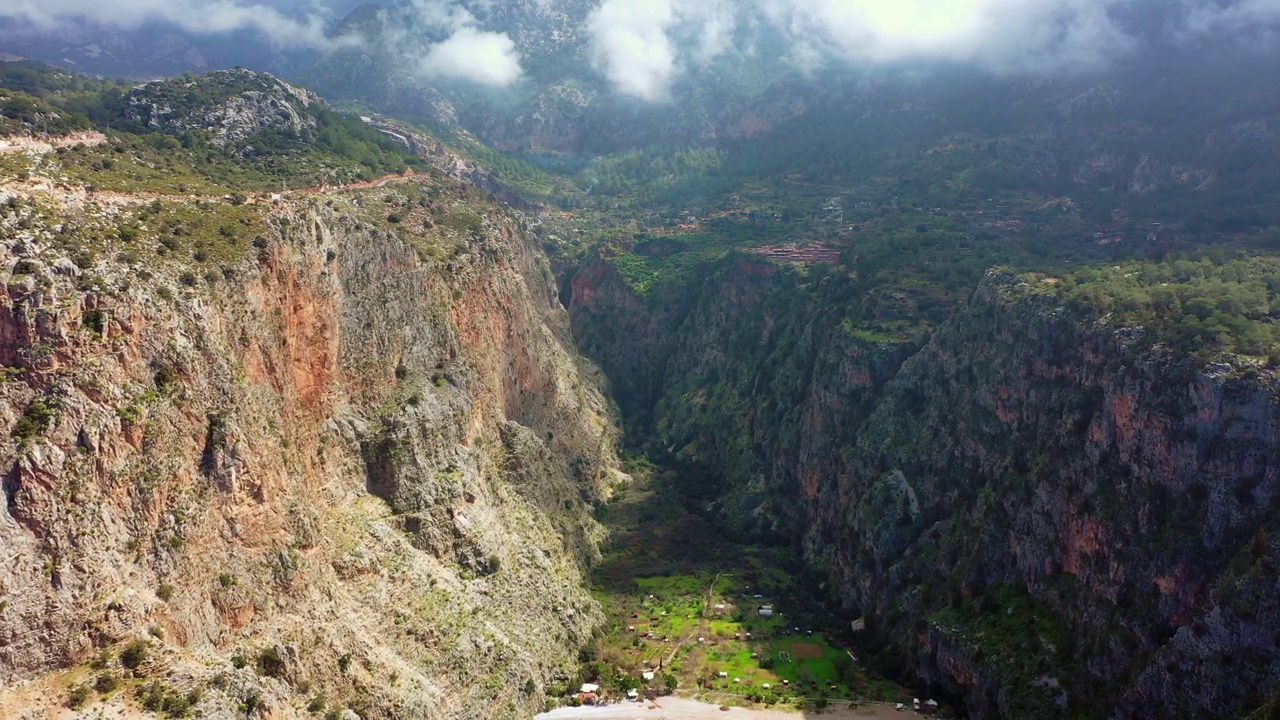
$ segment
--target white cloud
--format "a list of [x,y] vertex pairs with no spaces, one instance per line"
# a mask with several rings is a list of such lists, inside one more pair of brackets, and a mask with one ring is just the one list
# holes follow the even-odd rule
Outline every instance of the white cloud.
[[505,87],[519,80],[523,73],[514,41],[508,35],[478,30],[473,27],[464,27],[459,29],[445,41],[432,45],[421,62],[421,70],[425,75],[458,78],[496,87]]
[[676,57],[675,46],[668,34],[676,19],[672,0],[607,0],[589,16],[587,26],[592,38],[592,55],[595,66],[624,94],[653,102],[667,100],[670,85],[676,73]]
[[87,19],[112,27],[135,27],[150,21],[169,22],[195,34],[207,34],[250,29],[260,30],[278,45],[293,47],[327,47],[334,43],[324,32],[328,16],[322,11],[309,10],[299,13],[285,13],[270,4],[225,0],[206,2],[199,0],[126,0],[107,2],[100,0],[7,0],[0,8],[0,19],[29,23],[43,29],[50,29],[72,20]]
[[1140,41],[1117,19],[1151,2],[1174,8],[1175,23],[1186,36],[1279,35],[1280,0],[603,0],[589,18],[593,65],[624,94],[652,101],[668,100],[673,85],[685,69],[708,62],[735,48],[749,54],[766,39],[784,47],[779,58],[807,71],[836,64],[854,67],[906,63],[961,63],[1003,75],[1055,73],[1097,69],[1134,50]]
[[[1183,40],[1210,37],[1269,44],[1280,43],[1280,0],[599,0],[586,19],[592,65],[621,93],[652,102],[666,102],[682,72],[705,66],[729,53],[758,54],[764,48],[774,48],[774,58],[805,70],[836,66],[864,66],[919,62],[962,63],[1000,74],[1048,73],[1100,67],[1134,49],[1140,41],[1128,35],[1114,15],[1154,8],[1167,26],[1152,31]],[[153,21],[167,21],[197,35],[255,28],[281,46],[323,48],[354,40],[334,40],[324,33],[328,21],[362,0],[0,0],[0,24],[16,21],[50,29],[72,19],[90,19],[108,27],[131,28]],[[522,60],[510,35],[496,33],[482,21],[505,7],[504,0],[411,0],[388,6],[385,41],[414,54],[424,75],[456,77],[495,86],[506,86],[522,77]],[[534,0],[541,12],[560,7],[559,0]],[[434,44],[417,33],[429,27],[428,37],[444,40]]]
[[692,65],[704,66],[732,48],[739,25],[738,9],[731,0],[605,0],[588,18],[587,27],[590,35],[593,63],[622,93],[648,101],[669,101],[670,86],[681,71]]
[[706,65],[732,48],[739,23],[735,8],[729,0],[680,0],[674,7],[680,44],[690,47],[693,60],[699,65]]
[[1280,22],[1280,0],[1238,0],[1226,3],[1204,2],[1193,0],[1182,0],[1185,7],[1185,33],[1194,34],[1270,34],[1274,35]]
[[[406,9],[413,15],[411,22],[395,12],[384,15],[384,31],[392,45],[415,48],[414,53],[418,55],[418,71],[425,77],[442,77],[466,80],[494,87],[506,87],[523,77],[522,59],[514,41],[509,35],[485,30],[475,15],[457,0],[413,0]],[[417,36],[424,29],[434,36],[446,39],[429,43]],[[490,10],[482,3],[473,2],[472,6],[483,12]]]
[[782,20],[794,36],[809,39],[832,56],[856,63],[877,64],[916,61],[967,62],[1001,73],[1041,72],[1094,66],[1127,49],[1130,41],[1107,12],[1118,0],[895,0],[892,4],[875,0],[765,0],[774,7],[769,14]]

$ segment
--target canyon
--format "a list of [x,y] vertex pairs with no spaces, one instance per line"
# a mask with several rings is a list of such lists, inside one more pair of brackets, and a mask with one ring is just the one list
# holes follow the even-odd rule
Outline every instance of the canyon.
[[[913,251],[981,263],[1023,231],[991,232],[983,211],[862,202],[866,220],[825,244],[770,257],[710,236],[656,242],[632,225],[583,229],[571,212],[556,220],[446,141],[381,116],[361,123],[282,81],[241,70],[135,88],[123,95],[136,131],[22,145],[0,156],[0,459],[6,510],[0,517],[0,716],[43,717],[528,718],[571,690],[610,623],[597,593],[612,501],[643,484],[623,470],[643,466],[657,487],[674,475],[698,491],[659,498],[686,506],[663,541],[694,557],[713,532],[798,558],[787,579],[812,583],[824,610],[858,632],[856,650],[881,672],[978,717],[1262,717],[1280,707],[1280,527],[1280,358],[1272,351],[1280,273],[1254,246],[1176,263],[1177,283],[1221,289],[1191,298],[1136,292],[1170,285],[1150,266],[1089,278],[999,266],[938,281],[901,260]],[[766,235],[829,225],[820,216],[785,222],[764,203],[731,231]],[[1018,198],[1078,231],[1079,210],[1066,198]],[[758,599],[712,579],[693,582],[702,612],[716,594]],[[1173,301],[1202,327],[1200,335],[1169,331]],[[632,506],[636,546],[650,545],[648,511]],[[740,131],[757,136],[789,116],[779,110]],[[1075,255],[1099,266],[1113,257],[1092,243]],[[1104,280],[1124,291],[1107,311]],[[570,137],[549,126],[536,141]]]
[[588,261],[568,282],[575,332],[582,348],[606,370],[633,429],[658,453],[706,464],[724,474],[728,493],[714,503],[725,522],[749,532],[797,537],[808,562],[822,570],[851,617],[864,617],[886,663],[963,703],[973,717],[1171,717],[1243,715],[1266,703],[1277,682],[1276,509],[1280,477],[1275,451],[1280,425],[1276,370],[1253,358],[1207,363],[1149,339],[1150,329],[1122,326],[1060,306],[1047,289],[1053,281],[992,270],[962,310],[939,327],[896,340],[871,341],[850,332],[844,317],[850,282],[842,277],[736,257],[724,261],[696,286],[667,285],[640,296],[603,260]]

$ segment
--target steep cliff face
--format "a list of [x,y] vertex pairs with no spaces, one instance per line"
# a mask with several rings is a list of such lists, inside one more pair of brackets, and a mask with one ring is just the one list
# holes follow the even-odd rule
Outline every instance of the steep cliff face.
[[[1142,341],[1143,329],[1087,323],[1010,278],[989,277],[968,309],[936,333],[891,381],[832,478],[810,504],[809,552],[829,564],[849,602],[889,620],[901,632],[926,612],[936,637],[919,642],[922,674],[968,693],[982,687],[967,674],[934,662],[932,654],[948,643],[1013,657],[992,663],[1005,686],[995,696],[971,696],[972,710],[1014,715],[1083,709],[1124,717],[1184,717],[1198,713],[1237,714],[1260,705],[1277,680],[1274,583],[1274,516],[1280,488],[1280,406],[1275,375],[1222,365],[1199,368],[1193,361]],[[1037,633],[1030,644],[990,620],[996,612],[1018,617]],[[1229,679],[1219,680],[1205,673],[1226,655],[1234,656]],[[949,597],[947,610],[936,610],[939,595]],[[992,593],[993,585],[1017,591]]]
[[[654,418],[650,439],[664,449],[709,462],[724,471],[731,492],[721,506],[729,518],[747,526],[787,530],[800,539],[808,560],[832,574],[834,590],[850,611],[870,618],[866,645],[937,691],[963,699],[975,717],[1087,716],[1146,717],[1227,716],[1257,709],[1280,680],[1275,511],[1280,500],[1280,387],[1273,372],[1246,364],[1205,366],[1148,341],[1142,328],[1119,327],[1057,307],[1047,294],[1012,277],[989,275],[966,308],[941,327],[887,341],[849,332],[850,282],[841,276],[732,261],[696,289],[685,289],[688,311],[669,326],[631,308],[660,302],[629,295],[607,269],[591,264],[576,275],[572,308],[580,344],[604,365],[616,387],[638,385]],[[627,352],[625,338],[660,338],[647,354]],[[635,366],[656,358],[656,372]]]
[[[569,350],[567,321],[545,261],[510,217],[456,187],[422,178],[412,183],[370,191],[299,197],[238,209],[245,221],[217,237],[237,252],[212,265],[212,246],[197,243],[196,260],[156,242],[163,219],[197,209],[210,218],[229,211],[220,201],[70,194],[57,198],[21,187],[4,221],[0,427],[6,511],[0,517],[0,675],[0,715],[44,718],[44,708],[68,703],[68,688],[97,686],[87,700],[154,711],[185,702],[209,717],[307,715],[306,707],[354,708],[362,717],[508,717],[532,714],[545,687],[572,669],[578,648],[601,619],[581,576],[601,533],[588,511],[613,471],[613,423],[586,366]],[[389,205],[405,216],[387,223]]]
[[[570,310],[580,348],[605,366],[614,394],[636,431],[654,438],[664,451],[713,463],[731,480],[725,504],[735,506],[728,519],[782,531],[802,522],[791,492],[800,486],[813,495],[877,397],[881,387],[921,341],[911,336],[880,344],[859,339],[848,331],[844,322],[851,287],[839,278],[813,279],[770,263],[746,258],[732,258],[695,288],[662,288],[639,298],[608,262],[592,261],[572,275]],[[780,502],[765,502],[766,496],[776,491]]]

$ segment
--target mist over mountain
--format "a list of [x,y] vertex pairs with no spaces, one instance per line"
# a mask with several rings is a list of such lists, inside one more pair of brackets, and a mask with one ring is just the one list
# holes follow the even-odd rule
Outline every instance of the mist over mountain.
[[105,6],[78,0],[24,2],[0,8],[0,46],[10,53],[105,76],[152,77],[233,66],[259,68],[301,81],[335,99],[446,126],[461,124],[501,150],[529,153],[547,150],[589,155],[660,142],[705,145],[737,134],[731,128],[763,116],[766,126],[803,111],[816,97],[869,83],[909,90],[935,78],[965,76],[1011,86],[1130,83],[1170,64],[1193,68],[1221,64],[1263,77],[1274,65],[1280,6],[1269,0],[1210,2],[1206,0],[971,0],[938,4],[776,0],[518,0],[405,0],[360,5],[292,0],[264,3],[229,0],[211,5],[134,1]]
[[[390,42],[425,64],[428,75],[464,66],[446,58],[466,52],[474,63],[499,72],[480,71],[468,80],[502,87],[518,80],[525,70],[539,70],[539,48],[570,46],[576,61],[615,92],[653,102],[670,101],[672,88],[686,74],[710,67],[721,57],[785,64],[809,73],[822,68],[862,69],[913,63],[964,64],[1000,75],[1038,75],[1086,72],[1163,45],[1190,48],[1208,36],[1240,46],[1273,44],[1280,10],[1271,0],[967,0],[945,3],[913,2],[886,4],[863,0],[524,0],[502,4],[486,0],[404,0],[362,6],[350,1],[226,0],[214,4],[133,0],[106,5],[83,0],[21,1],[0,8],[4,42],[43,37],[42,59],[57,59],[57,38],[81,39],[89,32],[129,33],[143,27],[169,29],[211,47],[226,43],[238,49],[210,54],[220,61],[259,60],[239,31],[252,31],[258,42],[280,50],[331,50],[353,42]],[[359,7],[360,33],[340,21]]]

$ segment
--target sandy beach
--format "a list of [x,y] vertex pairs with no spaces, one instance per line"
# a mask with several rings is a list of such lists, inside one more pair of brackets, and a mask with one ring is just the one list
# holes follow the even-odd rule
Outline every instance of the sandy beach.
[[537,720],[799,720],[803,718],[823,718],[827,720],[885,720],[918,717],[910,711],[896,711],[891,704],[868,704],[856,709],[830,708],[821,714],[797,712],[773,709],[756,710],[734,707],[722,712],[718,706],[678,697],[665,697],[649,703],[623,703],[600,707],[561,708],[535,716]]

